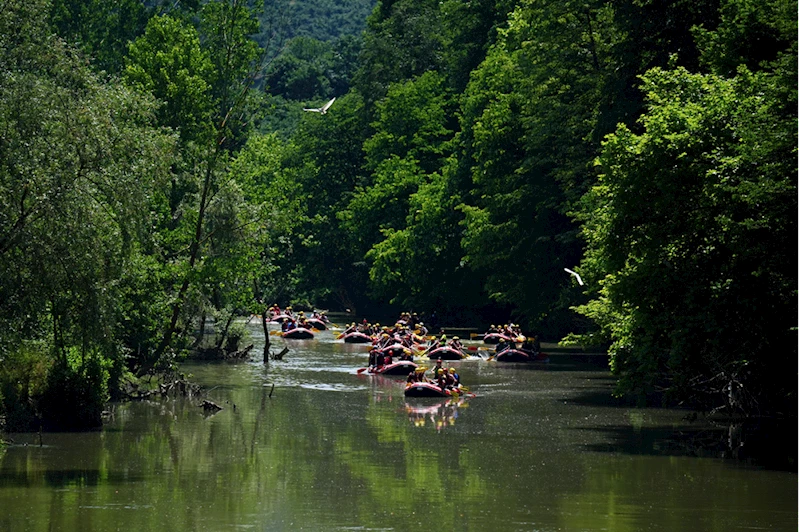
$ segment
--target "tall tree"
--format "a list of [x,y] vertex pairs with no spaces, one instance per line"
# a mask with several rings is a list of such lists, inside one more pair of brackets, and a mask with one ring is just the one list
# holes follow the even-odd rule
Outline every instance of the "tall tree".
[[600,322],[612,337],[612,367],[620,377],[620,391],[647,397],[660,397],[748,414],[795,408],[794,378],[784,378],[785,368],[796,364],[796,282],[797,260],[795,252],[797,190],[795,162],[797,149],[795,105],[790,117],[784,114],[779,76],[752,73],[742,66],[734,79],[654,68],[643,77],[650,105],[641,122],[644,131],[639,136],[622,126],[608,140],[599,159],[603,173],[599,183],[587,197],[583,213],[588,246],[584,267],[589,279],[601,287],[597,297],[580,310]]
[[143,35],[130,45],[125,74],[126,80],[132,85],[149,92],[164,103],[159,113],[159,121],[163,125],[179,131],[184,142],[205,143],[213,133],[213,99],[210,79],[214,68],[208,53],[201,48],[199,34],[192,26],[180,19],[164,15],[151,18]]
[[[221,260],[206,260],[213,249],[225,249],[221,237],[241,238],[242,232],[229,230],[237,224],[230,204],[235,196],[226,168],[232,152],[240,147],[251,115],[248,111],[256,72],[262,66],[260,50],[250,38],[255,29],[255,23],[243,0],[209,2],[202,7],[200,23],[202,35],[182,21],[166,16],[153,18],[142,38],[133,43],[127,73],[131,81],[151,90],[166,103],[162,117],[166,124],[179,126],[183,143],[181,164],[174,167],[175,174],[170,201],[171,218],[163,221],[164,242],[172,242],[173,253],[168,256],[169,262],[179,262],[182,268],[176,273],[172,306],[158,346],[141,361],[138,372],[143,373],[162,363],[168,364],[174,354],[173,339],[184,337],[193,313],[188,312],[190,306],[200,310],[203,301],[221,304],[226,300],[217,293],[208,293],[207,276],[227,273],[235,276],[235,268],[218,268]],[[237,285],[234,279],[228,279],[230,288]],[[227,280],[215,278],[217,286]],[[242,253],[247,254],[247,246],[242,246]]]
[[468,265],[486,275],[488,293],[497,302],[515,306],[526,324],[538,328],[548,321],[552,325],[549,334],[566,333],[556,316],[567,312],[569,296],[561,294],[569,284],[562,268],[577,264],[581,251],[575,226],[568,216],[570,206],[593,180],[590,163],[603,133],[598,129],[598,108],[603,100],[608,76],[614,71],[615,60],[608,50],[615,36],[612,9],[599,1],[591,4],[567,1],[551,2],[521,2],[480,67],[474,73],[465,93],[462,123],[465,167],[470,169],[473,190],[463,207],[466,217],[464,248]]
[[387,94],[389,84],[413,78],[429,71],[439,71],[443,63],[442,51],[443,43],[440,20],[439,2],[430,0],[408,0],[390,1],[386,0],[379,3],[367,22],[367,28],[363,35],[364,43],[360,58],[360,67],[355,76],[353,84],[364,98],[369,106]]
[[[0,297],[0,319],[4,331],[0,349],[9,366],[14,366],[14,357],[22,356],[20,367],[49,367],[46,384],[40,383],[38,407],[45,420],[66,427],[97,424],[110,377],[120,377],[127,351],[117,307],[125,292],[120,286],[153,224],[150,210],[140,208],[160,191],[174,157],[174,139],[167,133],[154,127],[156,104],[151,98],[125,87],[101,81],[89,68],[86,61],[50,32],[45,1],[21,2],[7,2],[0,14],[0,126]],[[29,401],[12,383],[16,396],[4,393],[6,401]],[[46,362],[31,360],[30,353],[47,355]]]
[[622,126],[608,140],[598,161],[603,174],[580,210],[588,245],[584,266],[586,275],[600,288],[580,311],[600,323],[611,339],[612,368],[620,377],[619,392],[638,396],[686,402],[743,414],[795,412],[795,383],[779,369],[796,365],[796,255],[791,251],[796,232],[797,80],[796,11],[777,1],[755,6],[743,0],[722,1],[720,21],[694,28],[701,53],[698,61],[712,72],[694,75],[685,69],[655,69],[642,76],[647,96],[647,111],[638,124],[639,135]]
[[296,258],[298,271],[303,271],[300,290],[308,297],[320,304],[335,304],[344,308],[357,309],[365,302],[367,276],[355,244],[357,236],[348,231],[339,218],[349,202],[352,191],[362,179],[363,152],[362,145],[365,127],[363,116],[363,100],[356,92],[337,99],[327,114],[306,113],[300,123],[291,148],[286,154],[284,165],[292,181],[286,184],[286,193],[304,204],[307,220],[301,233]]

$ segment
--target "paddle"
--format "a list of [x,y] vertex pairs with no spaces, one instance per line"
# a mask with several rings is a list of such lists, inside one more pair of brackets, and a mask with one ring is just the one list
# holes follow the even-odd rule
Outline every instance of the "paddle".
[[364,372],[368,370],[368,368],[364,367],[363,368],[359,368],[356,373],[358,374],[362,374]]

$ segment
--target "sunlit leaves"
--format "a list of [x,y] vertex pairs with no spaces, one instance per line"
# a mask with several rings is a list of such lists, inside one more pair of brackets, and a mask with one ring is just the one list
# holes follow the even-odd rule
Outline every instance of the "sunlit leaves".
[[[63,365],[68,352],[112,361],[117,374],[123,365],[126,337],[118,311],[126,294],[125,280],[140,248],[149,247],[154,214],[149,208],[159,196],[174,158],[174,139],[168,132],[155,128],[156,103],[149,97],[118,84],[104,82],[92,73],[84,60],[49,33],[42,17],[46,11],[34,2],[10,3],[0,16],[0,33],[3,45],[16,41],[0,62],[0,125],[3,141],[0,145],[0,265],[0,318],[8,348],[17,348],[25,342],[51,354]],[[16,16],[29,21],[21,25],[14,22]]]
[[[776,356],[769,348],[787,340],[795,318],[791,282],[796,266],[795,252],[787,252],[795,235],[796,189],[795,165],[796,143],[789,131],[795,131],[796,120],[781,116],[781,106],[773,96],[779,90],[773,76],[740,70],[734,79],[692,74],[682,69],[671,71],[654,69],[643,77],[650,104],[648,113],[640,120],[646,132],[637,136],[622,126],[606,143],[599,161],[604,174],[586,201],[583,217],[588,246],[585,264],[589,277],[602,282],[600,298],[580,310],[607,327],[613,339],[614,367],[623,377],[624,390],[647,394],[665,386],[676,398],[692,394],[693,379],[708,379],[721,372],[729,372],[741,362]],[[752,364],[746,385],[763,392],[764,368]]]
[[201,49],[199,36],[194,28],[177,19],[167,16],[159,16],[150,20],[143,36],[131,44],[125,74],[128,81],[135,86],[152,93],[155,97],[164,102],[164,107],[159,112],[161,123],[180,131],[185,141],[202,140],[212,133],[208,122],[211,116],[212,106],[210,78],[212,66],[208,53]]

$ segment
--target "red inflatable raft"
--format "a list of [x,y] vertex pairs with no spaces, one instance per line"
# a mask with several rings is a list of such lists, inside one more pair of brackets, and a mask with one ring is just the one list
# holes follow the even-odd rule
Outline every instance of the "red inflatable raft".
[[286,331],[282,333],[282,337],[288,339],[310,339],[315,338],[313,334],[310,330],[301,327],[297,327],[297,328]]

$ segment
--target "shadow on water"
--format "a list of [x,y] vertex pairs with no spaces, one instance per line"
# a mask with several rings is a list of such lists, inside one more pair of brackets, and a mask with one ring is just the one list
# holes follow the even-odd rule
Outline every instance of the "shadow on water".
[[45,485],[55,488],[64,488],[72,486],[96,486],[102,484],[119,484],[140,481],[145,477],[127,472],[122,474],[94,469],[72,469],[68,468],[58,469],[54,467],[41,471],[29,471],[21,467],[26,464],[18,464],[17,469],[3,471],[0,475],[0,484],[4,486],[29,487]]
[[[779,471],[797,472],[797,449],[799,445],[796,428],[798,420],[765,418],[746,420],[739,420],[699,415],[694,411],[686,408],[682,423],[678,426],[669,425],[650,427],[631,425],[618,426],[584,427],[577,430],[601,433],[606,444],[586,444],[586,449],[598,452],[622,453],[633,455],[669,456],[682,456],[723,459],[750,466]],[[585,384],[584,388],[577,390],[572,389],[562,399],[562,403],[576,406],[621,409],[628,409],[636,406],[633,400],[613,396],[616,379],[613,375],[592,374],[577,380]],[[658,408],[640,407],[636,409],[643,417],[648,412],[655,412]]]
[[[497,368],[502,370],[525,371],[573,372],[600,371],[608,371],[608,356],[605,354],[551,354],[549,362],[515,363],[499,362],[493,361]],[[608,379],[615,379],[609,375]]]
[[0,474],[0,482],[5,486],[20,486],[25,487],[44,484],[57,488],[61,488],[73,485],[88,486],[95,486],[99,484],[102,478],[99,470],[58,470],[52,469],[41,473],[39,476],[32,476],[26,471],[19,472],[15,471],[10,471]]
[[792,472],[797,472],[796,452],[797,442],[796,425],[785,421],[709,422],[705,420],[677,428],[670,426],[648,427],[625,426],[580,428],[574,430],[599,432],[604,436],[604,443],[587,444],[585,448],[590,451],[655,456],[681,456],[730,460],[735,463],[773,470]]

